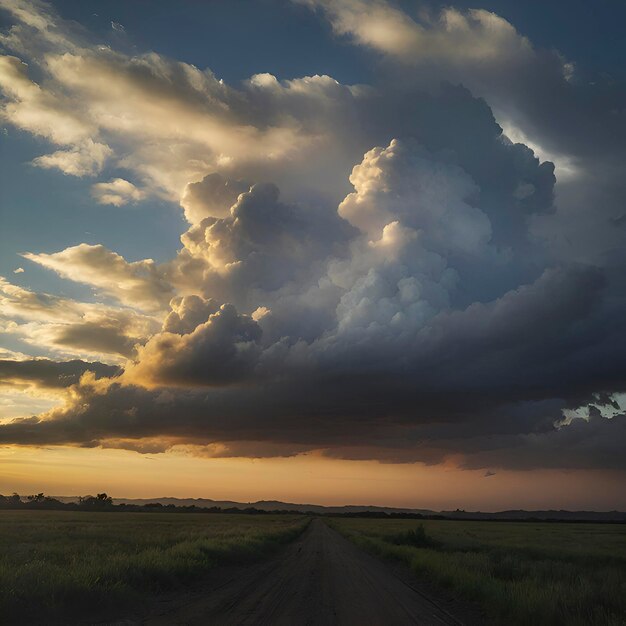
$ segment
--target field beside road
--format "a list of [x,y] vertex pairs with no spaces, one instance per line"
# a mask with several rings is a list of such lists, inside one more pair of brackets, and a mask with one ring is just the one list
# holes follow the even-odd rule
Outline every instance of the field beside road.
[[310,520],[301,516],[164,513],[96,513],[53,511],[0,511],[0,622],[24,623],[45,618],[45,623],[88,615],[92,617],[114,614],[153,593],[178,587],[198,579],[217,565],[250,562],[268,556],[300,533]]
[[496,624],[586,626],[617,626],[626,624],[626,526],[615,524],[527,523],[427,520],[423,521],[386,519],[336,518],[329,523],[350,540],[374,554],[404,562],[418,575],[445,586],[482,605],[490,621]]

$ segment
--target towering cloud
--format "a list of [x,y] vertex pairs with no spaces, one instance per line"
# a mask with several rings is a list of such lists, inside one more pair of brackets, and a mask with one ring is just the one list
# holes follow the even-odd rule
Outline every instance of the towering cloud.
[[[109,355],[124,371],[80,363],[1,364],[12,377],[47,377],[68,369],[66,403],[34,417],[0,424],[0,442],[26,444],[63,443],[151,450],[190,444],[207,454],[290,455],[316,449],[331,457],[438,463],[452,456],[461,467],[626,467],[616,451],[624,443],[626,340],[621,218],[616,211],[617,164],[624,163],[623,145],[611,137],[609,104],[573,82],[558,54],[537,50],[504,19],[482,10],[463,12],[451,8],[416,20],[383,0],[305,0],[329,19],[335,32],[382,54],[388,74],[371,85],[344,85],[326,75],[282,81],[261,73],[234,87],[210,72],[153,53],[133,56],[91,43],[88,33],[77,33],[45,4],[0,0],[16,23],[0,40],[13,53],[0,58],[3,119],[61,148],[34,161],[73,175],[97,175],[106,162],[125,169],[130,179],[107,175],[91,185],[94,200],[114,207],[165,197],[189,222],[175,257],[160,265],[149,259],[130,261],[101,245],[77,244],[54,253],[25,253],[26,258],[119,304],[82,303],[0,283],[4,326],[14,335],[62,355]],[[529,147],[508,139],[495,119],[542,139],[536,146],[571,156],[587,172],[574,180]],[[609,201],[604,207],[580,204],[595,193],[588,181],[606,159]],[[500,88],[502,76],[533,89],[540,80],[555,98],[544,110],[521,88]],[[567,96],[577,103],[569,119],[543,135],[555,113],[550,107]],[[591,164],[591,124],[579,124],[591,107],[597,110],[593,127],[605,155]],[[625,123],[616,117],[611,128],[621,138]],[[564,245],[562,233],[575,234],[576,245]]]

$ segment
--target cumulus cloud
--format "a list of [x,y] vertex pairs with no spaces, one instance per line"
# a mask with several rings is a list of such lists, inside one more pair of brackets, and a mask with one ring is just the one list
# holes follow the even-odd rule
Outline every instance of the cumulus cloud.
[[298,204],[282,202],[278,188],[273,183],[258,183],[239,195],[224,218],[208,217],[182,235],[183,248],[167,270],[167,277],[184,290],[200,290],[203,296],[234,304],[240,311],[250,314],[260,306],[271,308],[272,304],[290,294],[296,299],[304,286],[315,284],[322,272],[328,256],[335,246],[347,240],[349,228],[337,215],[319,211],[308,211]]
[[260,353],[258,342],[262,331],[251,317],[239,315],[232,305],[222,305],[219,310],[209,316],[207,320],[197,326],[191,333],[180,335],[166,331],[154,335],[144,346],[139,348],[137,363],[126,370],[125,378],[149,385],[214,386],[240,381],[247,377],[253,370]]
[[199,325],[208,321],[210,316],[214,314],[219,310],[220,306],[217,302],[212,299],[206,300],[196,295],[191,295],[187,296],[179,296],[172,299],[170,303],[171,310],[163,322],[163,331],[183,335],[193,332]]
[[50,154],[37,157],[33,160],[33,164],[44,169],[58,169],[66,174],[80,177],[87,176],[93,176],[101,171],[108,157],[112,154],[112,150],[106,145],[89,140],[88,139],[70,150],[60,150]]
[[184,209],[187,220],[192,224],[200,223],[204,218],[211,217],[222,218],[227,216],[231,207],[236,201],[238,196],[242,193],[249,191],[250,185],[242,181],[227,179],[217,173],[208,174],[200,181],[187,184],[181,198],[181,205]]
[[[616,188],[622,124],[615,120],[613,139],[601,101],[585,104],[586,95],[556,53],[537,50],[503,18],[482,10],[423,13],[414,19],[384,0],[306,0],[330,19],[335,32],[383,53],[385,77],[370,85],[344,85],[326,75],[283,80],[262,73],[229,87],[211,72],[152,53],[134,56],[94,45],[42,4],[3,1],[17,23],[3,37],[4,46],[33,63],[34,72],[15,56],[2,57],[0,72],[4,120],[60,147],[34,164],[78,175],[96,174],[109,161],[131,174],[91,185],[95,201],[119,206],[156,195],[181,206],[189,224],[176,257],[161,265],[147,259],[130,262],[101,245],[80,244],[55,253],[27,253],[26,258],[124,305],[85,304],[0,282],[3,327],[23,342],[97,359],[104,352],[123,365],[120,374],[83,365],[6,365],[13,372],[69,370],[63,405],[31,418],[0,424],[1,443],[101,445],[153,451],[181,445],[204,455],[291,455],[317,449],[332,457],[432,463],[452,459],[462,467],[500,468],[571,467],[625,467],[618,451],[626,440],[618,393],[625,391],[626,343],[621,217],[597,227],[615,208],[613,195],[598,209],[590,181],[607,180],[610,191]],[[574,155],[587,174],[566,186],[542,154]],[[543,135],[535,150],[504,135],[497,122],[506,110],[508,126]],[[573,98],[562,121],[550,107],[543,109],[527,93],[550,93],[557,103]],[[603,156],[590,166],[593,133],[614,158],[612,170]],[[590,237],[564,249],[561,232],[581,234],[588,222]],[[610,402],[613,413],[588,409]],[[469,88],[439,80],[464,81]],[[584,117],[597,109],[593,124]]]
[[131,182],[121,178],[116,178],[104,183],[97,183],[92,186],[92,196],[98,203],[112,205],[118,207],[130,203],[135,203],[145,198],[145,193],[139,189]]

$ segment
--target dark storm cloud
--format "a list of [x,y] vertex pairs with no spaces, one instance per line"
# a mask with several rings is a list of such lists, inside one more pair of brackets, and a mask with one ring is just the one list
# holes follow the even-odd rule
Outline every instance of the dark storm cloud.
[[111,377],[118,375],[121,371],[118,367],[101,363],[91,363],[79,360],[57,362],[47,359],[29,359],[27,360],[0,360],[0,381],[5,384],[16,381],[32,383],[39,387],[50,388],[64,388],[78,383],[82,375],[86,372],[92,372],[96,378]]
[[[199,392],[149,391],[141,387],[112,385],[105,395],[91,395],[83,387],[81,400],[89,402],[86,411],[67,411],[53,420],[41,421],[36,418],[14,420],[0,429],[0,442],[30,445],[61,444],[106,445],[119,439],[127,442],[123,447],[141,450],[142,441],[160,440],[162,444],[152,443],[151,451],[164,450],[178,442],[206,446],[216,442],[223,444],[219,456],[287,456],[321,448],[327,457],[350,459],[375,459],[390,463],[422,462],[429,464],[440,463],[451,454],[461,455],[467,468],[496,467],[513,469],[560,468],[601,468],[625,469],[623,451],[626,419],[623,414],[611,418],[575,419],[567,426],[546,425],[537,429],[538,416],[534,416],[531,431],[513,434],[497,434],[507,407],[492,411],[494,422],[482,424],[489,433],[479,434],[481,416],[468,414],[463,408],[462,399],[476,409],[480,407],[469,394],[458,394],[452,401],[439,394],[415,395],[408,399],[415,405],[424,407],[427,421],[439,417],[439,425],[424,427],[390,418],[389,411],[381,409],[378,393],[361,393],[356,404],[345,390],[325,386],[323,380],[310,387],[292,383],[245,390],[218,391],[210,396]],[[465,429],[462,422],[446,421],[456,413],[457,418],[478,422],[478,429]],[[509,422],[509,430],[520,430],[524,424]],[[258,403],[254,418],[250,415],[250,403]],[[302,410],[302,396],[307,397],[307,411]],[[437,407],[431,413],[425,409],[431,403]],[[542,413],[543,422],[552,414]]]
[[[570,364],[587,361],[593,348],[570,333],[587,321],[604,286],[595,271],[549,272],[532,287],[509,293],[498,302],[435,318],[430,329],[424,329],[413,345],[404,348],[407,359],[393,367],[386,361],[371,363],[382,354],[380,346],[361,353],[346,350],[344,362],[335,358],[312,371],[298,371],[284,380],[212,390],[153,389],[114,383],[103,394],[97,385],[82,385],[75,406],[55,412],[54,419],[45,422],[17,421],[0,429],[0,440],[24,443],[80,443],[119,438],[136,439],[158,437],[200,445],[228,442],[221,455],[254,454],[250,443],[241,446],[236,442],[256,442],[260,451],[289,455],[295,450],[324,449],[326,455],[343,458],[375,458],[387,462],[440,462],[450,454],[462,454],[468,467],[532,468],[537,467],[624,467],[619,450],[624,443],[623,414],[607,419],[594,412],[590,421],[575,419],[568,425],[554,425],[562,409],[588,400],[603,404],[608,398],[593,398],[593,389],[624,390],[624,382],[589,378],[589,365],[580,370]],[[200,362],[195,373],[186,371],[185,382],[211,375]],[[607,332],[607,340],[615,341],[624,328],[616,327]],[[622,355],[609,371],[626,366]]]

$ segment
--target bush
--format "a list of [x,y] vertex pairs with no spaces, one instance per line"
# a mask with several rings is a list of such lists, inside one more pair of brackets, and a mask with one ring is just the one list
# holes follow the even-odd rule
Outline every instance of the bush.
[[424,526],[421,522],[415,529],[405,531],[405,532],[394,535],[390,538],[390,542],[399,545],[407,545],[415,547],[437,549],[441,548],[441,544],[428,535],[425,530]]

